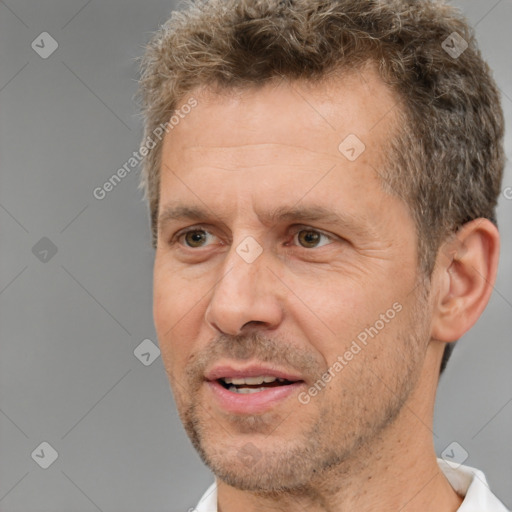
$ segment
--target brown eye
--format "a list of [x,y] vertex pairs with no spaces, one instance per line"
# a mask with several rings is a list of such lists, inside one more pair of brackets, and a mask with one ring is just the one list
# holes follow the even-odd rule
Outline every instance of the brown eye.
[[[308,230],[304,229],[297,232],[296,235],[299,242],[303,247],[308,248],[314,248],[319,247],[319,242],[323,236],[326,240],[331,240],[327,243],[331,243],[332,240],[326,235],[318,231],[314,230]],[[324,243],[323,245],[328,245]]]
[[183,234],[182,236],[185,240],[187,246],[195,248],[197,247],[201,247],[203,242],[207,239],[207,232],[204,230],[192,230]]

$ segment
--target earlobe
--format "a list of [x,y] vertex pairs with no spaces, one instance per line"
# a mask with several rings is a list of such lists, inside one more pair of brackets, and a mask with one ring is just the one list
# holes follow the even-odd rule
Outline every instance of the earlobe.
[[456,235],[443,243],[438,252],[435,269],[433,277],[436,294],[432,324],[432,338],[442,341],[449,342],[457,340],[475,324],[485,308],[491,295],[496,278],[499,256],[500,240],[498,231],[495,225],[487,219],[479,218],[467,223],[459,229]]

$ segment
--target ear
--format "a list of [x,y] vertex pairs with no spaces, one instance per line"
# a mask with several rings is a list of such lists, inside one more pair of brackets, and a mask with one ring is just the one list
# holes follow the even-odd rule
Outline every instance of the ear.
[[456,341],[474,325],[485,308],[491,295],[496,278],[499,257],[500,243],[499,233],[495,225],[487,219],[479,218],[465,224],[460,228],[456,234],[442,244],[438,252],[433,278],[436,291],[432,322],[432,338],[446,342]]

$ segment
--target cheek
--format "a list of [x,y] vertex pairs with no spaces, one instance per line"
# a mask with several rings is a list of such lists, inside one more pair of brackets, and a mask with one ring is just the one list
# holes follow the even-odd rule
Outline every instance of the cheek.
[[193,292],[189,291],[179,280],[175,279],[167,282],[156,273],[153,290],[153,317],[164,366],[168,372],[174,373],[184,368],[186,362],[194,345],[193,341],[196,336],[196,331],[201,322],[202,314],[200,310],[204,305]]
[[176,329],[179,328],[180,320],[184,318],[187,313],[192,307],[195,301],[194,300],[193,286],[180,278],[175,269],[165,263],[162,258],[157,258],[154,269],[153,282],[153,316],[154,322],[158,335],[163,337],[162,342]]
[[322,338],[324,345],[333,344],[333,348],[354,336],[369,323],[375,321],[381,309],[382,297],[361,280],[350,280],[336,273],[332,272],[322,278],[306,284],[303,280],[294,280],[290,287],[295,293],[297,297],[290,297],[291,301],[287,305],[294,310],[293,317],[301,326],[303,331],[317,338]]
[[[396,311],[393,307],[399,294],[395,288],[383,286],[375,280],[350,280],[341,275],[330,275],[330,280],[317,280],[317,287],[300,285],[297,280],[291,287],[301,300],[294,300],[288,304],[293,317],[303,335],[317,352],[321,354],[327,367],[331,367],[341,357],[343,366],[347,365],[352,368],[343,371],[344,377],[338,371],[333,388],[344,387],[345,378],[350,384],[352,377],[356,376],[365,365],[376,366],[376,356],[382,362],[395,358],[396,345],[393,341],[397,331],[403,323],[405,314]],[[381,320],[381,315],[385,315],[385,320]]]

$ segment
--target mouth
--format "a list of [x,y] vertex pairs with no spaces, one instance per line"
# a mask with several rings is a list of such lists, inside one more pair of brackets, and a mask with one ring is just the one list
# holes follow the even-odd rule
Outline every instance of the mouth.
[[245,394],[259,393],[272,388],[291,385],[294,382],[298,382],[272,376],[255,376],[257,377],[235,378],[222,378],[216,380],[224,389],[234,393]]
[[306,383],[302,378],[289,372],[261,365],[253,365],[243,368],[234,368],[230,366],[217,366],[205,374],[205,382],[211,399],[222,411],[240,415],[247,414],[256,414],[263,413],[282,405],[288,399],[297,394]]

